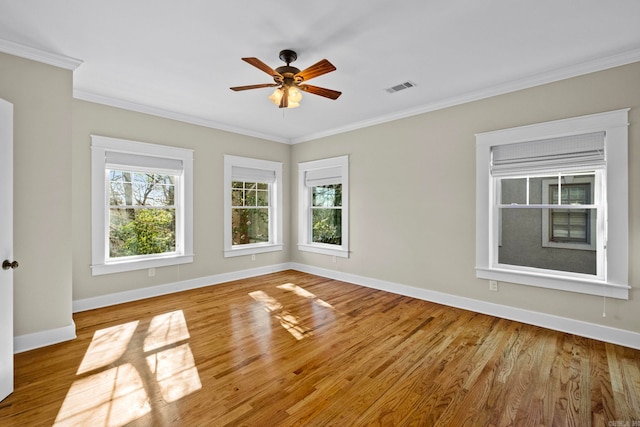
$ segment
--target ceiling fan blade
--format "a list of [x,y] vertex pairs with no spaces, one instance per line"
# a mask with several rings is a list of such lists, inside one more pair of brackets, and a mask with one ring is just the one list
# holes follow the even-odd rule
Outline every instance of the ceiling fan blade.
[[280,74],[270,67],[257,58],[253,57],[250,57],[246,58],[242,58],[242,60],[272,76],[278,76],[282,77]]
[[268,83],[264,84],[250,85],[244,86],[232,87],[229,89],[236,91],[241,91],[245,90],[262,88],[279,86],[279,84],[275,83]]
[[299,89],[303,91],[335,100],[341,95],[341,92],[316,86],[303,84],[304,85],[299,85]]
[[336,70],[336,67],[327,60],[323,59],[315,64],[303,70],[295,75],[294,77],[301,77],[305,81]]

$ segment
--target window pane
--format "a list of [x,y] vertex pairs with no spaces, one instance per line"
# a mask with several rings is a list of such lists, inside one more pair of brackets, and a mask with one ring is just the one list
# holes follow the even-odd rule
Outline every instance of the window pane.
[[317,207],[337,207],[342,206],[342,184],[336,184],[332,185],[319,186],[313,187],[312,194],[312,206]]
[[255,188],[255,183],[249,184],[250,183],[245,183],[244,200],[244,206],[257,206],[257,196]]
[[312,242],[319,243],[323,243],[341,245],[342,229],[341,218],[342,220],[342,209],[330,209],[316,208],[312,210]]
[[110,204],[113,206],[172,206],[175,202],[175,176],[127,171],[109,170],[110,188]]
[[117,170],[109,170],[110,207],[109,228],[109,258],[143,255],[169,253],[176,252],[176,238],[175,234],[176,214],[174,206],[176,176],[159,174]]
[[239,209],[232,209],[232,244],[237,245],[266,242],[269,242],[269,210],[266,208],[243,208]]
[[232,206],[243,206],[244,204],[244,199],[243,197],[244,193],[242,189],[233,189],[232,192]]
[[257,190],[257,206],[269,206],[269,194],[268,190]]
[[574,210],[545,209],[537,208],[520,208],[516,209],[504,208],[501,211],[501,243],[499,250],[498,262],[504,264],[596,275],[596,250],[591,250],[550,247],[542,245],[542,236],[543,230],[542,221],[543,215],[551,215],[551,226],[556,240],[561,240],[565,242],[586,243],[585,239],[595,239],[597,236],[589,236],[590,222],[596,220],[596,209],[576,210],[574,219]]
[[527,183],[526,178],[518,178],[514,179],[501,179],[501,198],[499,203],[504,204],[526,204],[526,189]]
[[[500,180],[501,184],[500,204],[516,204],[523,205],[527,204],[527,178],[505,178]],[[529,177],[528,182],[529,197],[528,202],[529,205],[540,204],[549,204],[550,200],[543,200],[543,185],[553,182],[557,183],[559,177],[555,176]],[[555,198],[557,204],[557,184],[555,184],[556,192]],[[551,191],[549,198],[550,199],[554,196]],[[549,185],[550,189],[554,185]]]
[[110,252],[109,256],[113,258],[129,256],[155,254],[176,252],[175,221],[175,209],[156,209],[110,208],[110,227],[109,238]]

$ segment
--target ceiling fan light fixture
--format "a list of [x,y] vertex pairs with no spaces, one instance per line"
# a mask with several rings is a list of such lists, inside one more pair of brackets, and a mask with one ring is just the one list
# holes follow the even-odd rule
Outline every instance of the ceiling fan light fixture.
[[307,84],[308,79],[309,80],[336,70],[336,67],[327,60],[323,59],[301,71],[297,68],[289,65],[297,59],[297,53],[291,50],[284,50],[280,52],[280,59],[284,61],[287,65],[276,68],[275,70],[257,58],[253,57],[243,57],[242,60],[270,75],[273,79],[274,83],[268,83],[231,87],[230,89],[234,91],[240,91],[270,87],[277,87],[269,97],[269,100],[280,108],[299,108],[302,97],[301,91],[309,93],[330,99],[335,100],[341,95],[341,92]]
[[269,100],[274,104],[278,106],[279,106],[280,103],[283,95],[283,90],[280,88],[276,88],[273,93],[269,96]]
[[289,108],[294,108],[299,106],[299,102],[300,102],[302,98],[302,94],[300,90],[294,86],[289,86],[288,90],[288,94]]
[[294,86],[283,86],[285,87],[276,88],[273,93],[269,96],[269,100],[275,105],[280,107],[285,90],[289,91],[288,92],[288,104],[285,108],[296,108],[300,106],[300,102],[302,98],[301,92]]

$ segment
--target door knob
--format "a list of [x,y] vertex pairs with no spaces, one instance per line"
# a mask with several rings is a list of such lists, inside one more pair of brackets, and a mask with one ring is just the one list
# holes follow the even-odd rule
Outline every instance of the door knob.
[[2,269],[4,270],[15,269],[19,267],[19,263],[16,261],[11,262],[8,260],[4,260],[2,264]]

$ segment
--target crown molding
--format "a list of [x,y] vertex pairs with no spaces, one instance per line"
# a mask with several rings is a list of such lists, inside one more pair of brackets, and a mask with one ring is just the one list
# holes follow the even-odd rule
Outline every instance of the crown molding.
[[550,70],[500,84],[459,95],[446,98],[415,108],[409,109],[363,121],[357,122],[341,127],[328,130],[291,139],[291,144],[295,144],[318,139],[367,127],[417,115],[496,96],[529,88],[559,81],[640,61],[640,48],[635,48],[604,57],[592,59],[578,64]]
[[83,62],[82,60],[53,53],[6,40],[0,38],[0,52],[1,52],[28,59],[54,66],[72,71],[79,67]]
[[73,96],[76,99],[105,105],[164,118],[215,129],[248,136],[272,141],[287,144],[291,143],[289,139],[272,135],[256,132],[223,124],[210,120],[154,107],[133,102],[80,90],[74,89]]
[[[230,126],[210,120],[111,97],[80,90],[74,90],[74,98],[179,121],[266,140],[287,144],[295,144],[314,140],[434,111],[538,86],[559,81],[640,61],[640,48],[634,48],[603,57],[591,59],[574,65],[557,68],[489,87],[442,99],[417,107],[353,123],[324,131],[292,138],[288,138],[252,131],[239,127]],[[53,54],[0,39],[0,51],[73,70],[83,62],[76,59]]]

